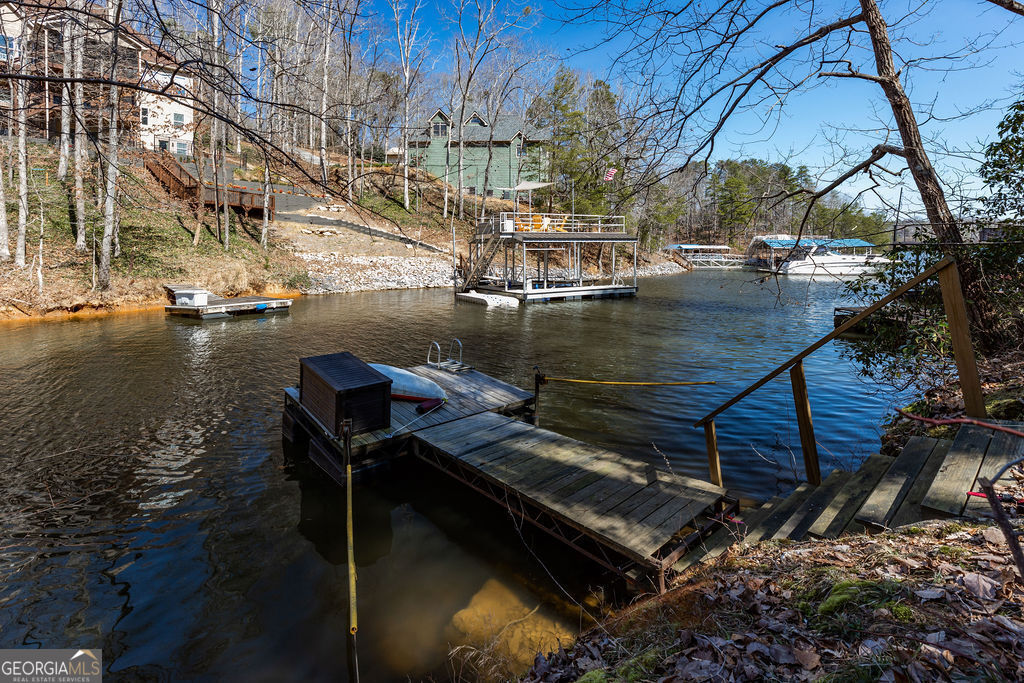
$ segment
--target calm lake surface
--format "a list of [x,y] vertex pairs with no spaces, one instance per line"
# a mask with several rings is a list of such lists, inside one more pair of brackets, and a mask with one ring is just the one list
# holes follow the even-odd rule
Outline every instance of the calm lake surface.
[[[783,280],[781,292],[754,284],[751,272],[706,272],[643,280],[637,299],[557,303],[503,311],[453,302],[449,289],[370,293],[297,299],[289,316],[198,322],[170,319],[161,312],[70,321],[0,325],[0,544],[0,647],[102,647],[108,676],[119,678],[234,680],[343,680],[347,675],[347,587],[343,491],[281,451],[282,388],[297,382],[299,357],[348,350],[367,360],[406,366],[423,363],[430,340],[463,339],[468,363],[503,380],[531,389],[534,364],[551,376],[645,380],[716,380],[718,385],[656,389],[550,384],[542,392],[542,426],[694,476],[708,478],[702,431],[691,426],[699,417],[832,328],[832,308],[841,302],[838,284]],[[467,642],[482,647],[508,623],[495,650],[521,662],[578,630],[584,619],[571,603],[608,580],[599,569],[543,536],[515,526],[507,513],[427,467],[404,461],[359,480],[354,495],[359,595],[358,659],[363,681],[447,676],[449,647]],[[792,460],[801,461],[787,374],[719,417],[718,430],[726,486],[764,499],[794,486]],[[855,465],[878,447],[878,425],[891,407],[891,398],[864,383],[832,343],[804,363],[824,470]]]

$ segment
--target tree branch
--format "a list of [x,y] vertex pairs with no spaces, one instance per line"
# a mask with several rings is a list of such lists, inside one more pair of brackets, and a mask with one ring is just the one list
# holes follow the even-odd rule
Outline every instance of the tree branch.
[[1024,3],[1019,2],[1016,0],[986,0],[1020,16],[1024,16]]

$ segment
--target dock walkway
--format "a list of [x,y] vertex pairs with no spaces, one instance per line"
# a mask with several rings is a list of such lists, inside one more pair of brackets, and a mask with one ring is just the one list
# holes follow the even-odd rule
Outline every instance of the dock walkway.
[[[456,373],[423,364],[407,370],[436,382],[448,393],[448,401],[435,410],[420,415],[415,402],[393,401],[389,428],[355,436],[352,441],[353,465],[359,469],[410,452],[508,509],[514,516],[530,522],[584,555],[631,581],[650,575],[663,590],[666,571],[704,537],[719,527],[713,516],[736,509],[725,490],[702,481],[661,471],[643,462],[541,428],[513,417],[530,411],[535,395],[472,369]],[[304,444],[311,460],[340,484],[344,479],[343,455],[338,440],[301,405],[298,388],[286,388],[283,434],[289,442]]]
[[725,496],[725,490],[705,482],[644,467],[642,463],[613,452],[507,417],[485,413],[416,432],[414,454],[466,483],[563,540],[605,566],[623,574],[628,569],[621,561],[602,551],[608,548],[635,564],[662,574],[687,548],[687,537],[699,531],[703,517],[712,515]]
[[[848,533],[876,532],[935,519],[983,518],[992,514],[987,499],[969,494],[980,492],[979,479],[992,477],[1004,465],[1024,455],[1024,438],[980,426],[964,425],[953,440],[914,436],[895,458],[877,454],[872,455],[854,472],[836,469],[817,487],[804,482],[785,498],[775,498],[758,507],[746,510],[733,521],[718,530],[673,568],[677,571],[714,559],[738,542],[752,543],[768,539],[800,541],[808,538],[833,539]],[[991,421],[1019,431],[1024,426],[1019,423]]]

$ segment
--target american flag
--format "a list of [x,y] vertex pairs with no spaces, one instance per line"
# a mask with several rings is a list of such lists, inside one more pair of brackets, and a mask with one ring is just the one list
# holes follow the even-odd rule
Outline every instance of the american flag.
[[617,171],[617,168],[609,168],[606,173],[604,177],[604,181],[607,182],[612,180]]

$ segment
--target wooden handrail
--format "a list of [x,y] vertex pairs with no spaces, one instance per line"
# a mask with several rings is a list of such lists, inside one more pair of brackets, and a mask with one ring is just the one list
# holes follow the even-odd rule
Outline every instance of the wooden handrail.
[[714,418],[719,414],[789,368],[807,479],[814,486],[821,485],[821,475],[803,366],[804,358],[925,280],[938,273],[940,287],[966,412],[969,416],[985,418],[986,408],[977,370],[969,328],[966,307],[956,264],[952,259],[946,258],[865,309],[799,353],[695,423],[695,427],[704,426],[711,481],[719,486],[723,485]]
[[759,388],[785,371],[830,341],[843,334],[873,313],[903,295],[912,288],[955,263],[947,257],[933,266],[873,304],[797,354],[739,393],[694,423],[693,427],[700,427]]

